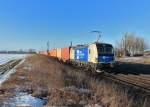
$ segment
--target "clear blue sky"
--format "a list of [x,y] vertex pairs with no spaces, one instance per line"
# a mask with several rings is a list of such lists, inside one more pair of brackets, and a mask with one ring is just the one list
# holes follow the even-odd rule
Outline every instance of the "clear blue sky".
[[96,36],[94,34],[88,33],[92,30],[98,30],[102,31],[102,41],[110,43],[115,44],[115,41],[120,39],[122,35],[126,32],[131,32],[135,33],[140,36],[144,37],[149,43],[150,39],[150,0],[0,0],[0,50],[5,49],[12,49],[10,50],[23,49],[34,48],[39,50],[42,49],[46,49],[46,41],[50,41],[50,47],[61,47],[69,45],[72,40],[74,44],[81,43],[87,43],[92,42],[96,40]]

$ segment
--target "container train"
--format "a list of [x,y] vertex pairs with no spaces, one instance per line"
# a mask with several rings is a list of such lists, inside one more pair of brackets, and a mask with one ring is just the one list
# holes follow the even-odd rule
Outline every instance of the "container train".
[[100,70],[107,67],[112,68],[114,67],[115,62],[115,58],[113,46],[110,44],[104,43],[100,43],[96,42],[86,45],[81,45],[73,46],[62,48],[53,49],[47,52],[46,51],[38,52],[43,55],[47,55],[53,57],[58,58],[58,60],[68,63],[70,63],[76,66],[86,67],[92,69],[92,71],[98,71],[99,68]]

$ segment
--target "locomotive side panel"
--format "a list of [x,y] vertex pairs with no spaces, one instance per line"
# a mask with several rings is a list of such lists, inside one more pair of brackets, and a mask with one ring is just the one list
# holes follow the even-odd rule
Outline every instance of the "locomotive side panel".
[[89,44],[88,51],[89,55],[88,60],[88,62],[93,63],[98,63],[98,54],[96,44],[91,44],[90,46]]
[[77,48],[75,49],[74,58],[76,61],[84,62],[88,62],[88,47],[84,47],[80,48]]

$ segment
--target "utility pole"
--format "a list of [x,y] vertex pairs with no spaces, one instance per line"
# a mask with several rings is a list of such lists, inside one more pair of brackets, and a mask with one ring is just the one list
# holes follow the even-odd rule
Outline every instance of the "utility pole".
[[71,40],[70,46],[72,47],[72,42]]
[[49,56],[49,40],[47,43],[47,53]]
[[95,33],[97,36],[97,41],[95,42],[99,42],[99,40],[101,36],[101,31],[91,31],[91,33]]
[[55,42],[54,45],[53,49],[57,48],[55,46]]
[[127,48],[126,50],[127,46],[126,40],[127,36],[127,32],[125,35],[125,36],[124,40],[125,38],[124,42],[124,46],[125,44],[124,49],[125,47],[124,52],[125,57],[127,53],[126,54]]

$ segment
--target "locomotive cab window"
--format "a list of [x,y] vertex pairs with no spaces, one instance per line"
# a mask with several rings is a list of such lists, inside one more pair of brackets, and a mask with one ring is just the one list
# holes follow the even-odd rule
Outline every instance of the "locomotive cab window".
[[112,46],[108,44],[107,46],[107,44],[103,45],[101,44],[97,44],[97,48],[99,56],[100,55],[113,55],[113,47]]
[[104,47],[99,47],[98,50],[99,55],[100,54],[104,54]]
[[113,48],[111,47],[106,47],[105,49],[105,53],[109,54],[113,54]]

